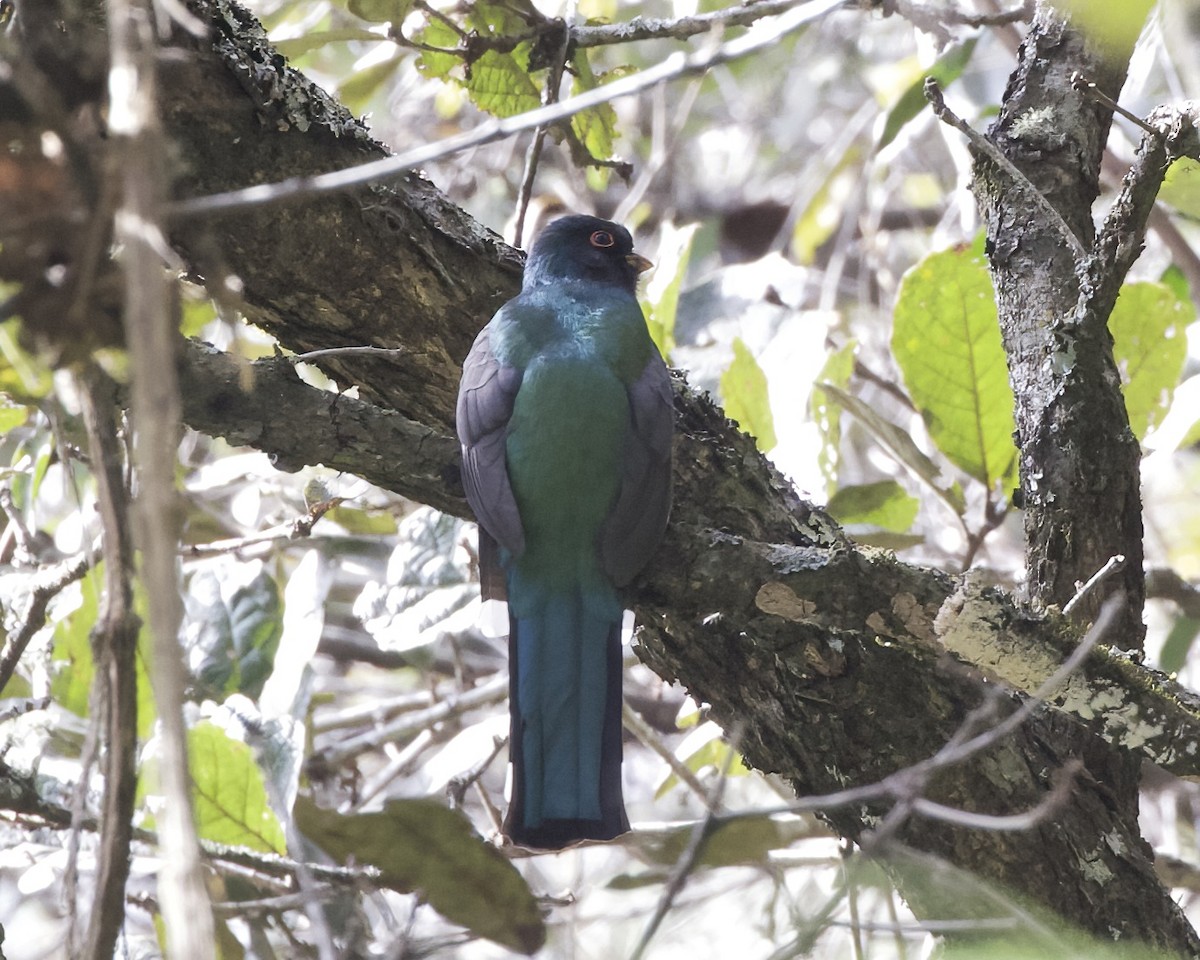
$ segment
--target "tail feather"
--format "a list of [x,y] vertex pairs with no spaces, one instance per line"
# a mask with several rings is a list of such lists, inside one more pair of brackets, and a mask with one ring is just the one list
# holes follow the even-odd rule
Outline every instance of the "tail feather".
[[537,615],[525,618],[510,617],[510,753],[514,771],[512,795],[504,830],[514,842],[530,847],[557,849],[581,839],[611,839],[629,830],[621,790],[621,667],[620,622],[597,616],[576,595],[549,597]]

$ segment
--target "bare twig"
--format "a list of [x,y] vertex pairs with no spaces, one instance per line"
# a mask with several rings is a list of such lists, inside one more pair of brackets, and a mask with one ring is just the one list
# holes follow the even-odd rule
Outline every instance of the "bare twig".
[[501,701],[508,694],[508,677],[501,675],[459,695],[451,697],[426,709],[406,713],[390,723],[348,738],[317,753],[314,758],[326,764],[336,765],[364,751],[379,748],[382,744],[399,740],[472,709]]
[[[517,198],[517,210],[513,243],[514,247],[521,247],[527,210],[547,129],[546,125],[539,125],[535,130],[526,155],[524,170]],[[562,37],[555,57],[548,70],[541,101],[543,105],[553,104],[559,100],[561,83],[569,48],[571,33],[565,21],[558,21],[562,29]],[[566,14],[569,20],[573,14],[574,2]]]
[[1153,568],[1146,573],[1146,589],[1147,597],[1169,600],[1175,603],[1185,615],[1194,619],[1200,619],[1200,589],[1187,581],[1174,570],[1166,568]]
[[306,513],[258,533],[238,538],[229,538],[202,544],[191,544],[180,547],[181,556],[195,558],[231,553],[239,553],[249,547],[284,541],[303,539],[311,535],[314,525],[328,512],[344,502],[344,498],[331,498],[312,505]]
[[285,357],[287,361],[292,363],[309,362],[334,356],[368,356],[380,358],[399,357],[406,352],[404,348],[386,348],[367,345],[319,349]]
[[1069,617],[1081,602],[1093,593],[1100,585],[1114,574],[1124,569],[1126,559],[1124,555],[1117,555],[1112,557],[1084,583],[1078,586],[1076,593],[1063,607],[1063,614]]
[[[94,897],[84,956],[90,960],[107,960],[112,957],[124,919],[124,890],[128,875],[136,785],[137,714],[136,652],[140,621],[133,610],[132,585],[134,558],[129,533],[127,492],[124,487],[122,454],[115,421],[116,389],[110,378],[96,367],[89,368],[78,380],[103,533],[104,585],[90,638],[95,666],[90,712],[100,727],[105,748],[102,765],[105,785],[101,811],[101,840]],[[79,786],[86,792],[86,771]]]
[[488,121],[474,130],[389,157],[327,174],[291,178],[280,182],[178,201],[167,206],[167,213],[172,217],[204,215],[323,193],[337,192],[397,175],[461,151],[568,118],[584,110],[625,97],[681,77],[703,73],[717,65],[748,56],[777,43],[784,36],[823,17],[844,4],[845,0],[813,0],[803,6],[786,9],[770,27],[763,27],[714,48],[687,55],[677,52],[653,67],[552,104],[508,118]]
[[679,779],[698,797],[707,805],[710,797],[710,791],[704,787],[696,776],[662,741],[655,732],[628,703],[622,703],[622,720],[624,727],[632,733],[638,741],[649,748],[665,762]]
[[741,729],[734,729],[729,738],[730,749],[718,777],[712,786],[706,804],[708,813],[695,824],[687,845],[680,856],[663,890],[655,910],[629,960],[640,960],[657,930],[694,869],[707,840],[713,831],[732,760],[737,752],[741,737]]
[[1128,120],[1150,134],[1161,139],[1165,139],[1164,132],[1126,109],[1102,91],[1095,83],[1077,71],[1072,74],[1071,79],[1072,88],[1098,103]]
[[108,131],[123,177],[121,203],[116,215],[115,237],[123,246],[125,339],[131,355],[131,409],[136,431],[134,454],[139,484],[135,532],[141,555],[141,576],[148,597],[150,630],[153,638],[152,678],[161,732],[160,777],[166,802],[159,819],[163,858],[157,891],[163,903],[168,952],[175,957],[204,960],[215,957],[214,932],[191,801],[184,716],[184,663],[177,640],[182,611],[176,559],[178,520],[175,485],[180,403],[176,369],[173,313],[160,248],[167,246],[158,227],[165,190],[165,154],[158,112],[156,82],[157,51],[149,0],[108,0],[110,65]]
[[984,136],[951,111],[946,104],[939,85],[931,76],[925,80],[924,92],[938,119],[963,133],[975,149],[982,153],[993,163],[1005,172],[1014,184],[1029,195],[1045,213],[1074,253],[1078,263],[1082,264],[1089,254],[1080,238],[1046,197],[1003,153]]
[[36,633],[45,626],[48,604],[53,598],[70,584],[82,578],[100,556],[99,549],[96,547],[71,559],[40,571],[35,576],[28,606],[19,627],[10,634],[0,657],[0,690],[4,689],[14,672],[21,656]]

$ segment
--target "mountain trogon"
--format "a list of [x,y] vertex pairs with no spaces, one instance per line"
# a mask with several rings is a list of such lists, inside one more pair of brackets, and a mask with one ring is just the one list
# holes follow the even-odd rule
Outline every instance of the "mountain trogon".
[[575,214],[553,221],[539,236],[526,263],[521,293],[503,306],[479,334],[465,362],[457,406],[457,429],[462,444],[464,488],[480,525],[480,574],[484,598],[507,599],[509,616],[511,799],[504,830],[516,844],[554,850],[583,839],[608,840],[628,830],[621,785],[621,589],[644,567],[660,541],[670,511],[673,404],[668,371],[649,334],[636,295],[637,275],[651,264],[634,252],[630,233],[616,223]]

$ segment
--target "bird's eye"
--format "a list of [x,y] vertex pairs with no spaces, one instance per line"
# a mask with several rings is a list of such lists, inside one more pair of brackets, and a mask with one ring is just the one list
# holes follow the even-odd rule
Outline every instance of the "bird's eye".
[[589,239],[591,245],[597,248],[610,248],[614,246],[616,242],[613,234],[607,231],[600,230],[592,233]]

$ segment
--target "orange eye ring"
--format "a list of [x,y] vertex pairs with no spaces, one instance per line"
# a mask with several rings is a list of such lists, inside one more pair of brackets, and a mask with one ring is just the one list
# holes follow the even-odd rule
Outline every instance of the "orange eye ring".
[[609,231],[599,230],[590,235],[589,241],[593,247],[605,249],[615,246],[616,242],[615,237]]

